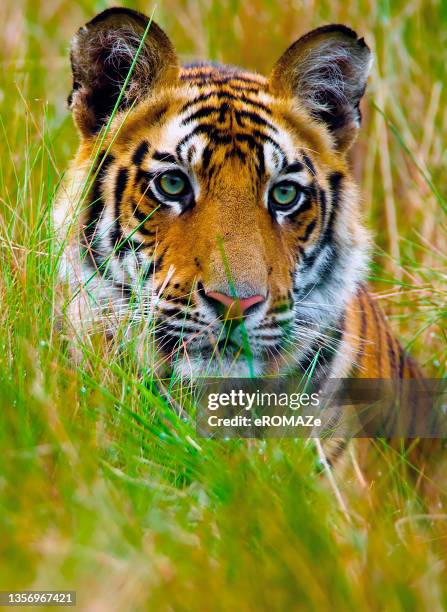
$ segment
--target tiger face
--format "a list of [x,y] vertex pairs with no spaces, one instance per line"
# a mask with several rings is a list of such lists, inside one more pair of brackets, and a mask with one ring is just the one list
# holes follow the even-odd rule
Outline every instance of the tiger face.
[[[368,239],[360,220],[358,199],[345,158],[360,123],[359,103],[363,94],[371,60],[368,47],[351,29],[336,25],[316,29],[294,43],[276,63],[269,79],[234,67],[209,64],[180,66],[174,48],[162,30],[141,14],[125,9],[108,9],[79,30],[72,43],[73,90],[69,102],[82,140],[66,192],[55,216],[59,229],[76,219],[76,230],[65,252],[63,271],[102,307],[153,320],[157,349],[162,361],[184,376],[193,377],[204,373],[243,376],[303,368],[317,342],[332,337],[341,324],[344,308],[362,279],[365,270]],[[74,204],[73,192],[83,184],[81,205]]]

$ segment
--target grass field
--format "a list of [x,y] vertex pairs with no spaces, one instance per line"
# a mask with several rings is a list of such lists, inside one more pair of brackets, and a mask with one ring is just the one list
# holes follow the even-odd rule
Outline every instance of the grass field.
[[[100,344],[80,369],[72,362],[56,321],[56,251],[52,237],[50,215],[57,187],[78,140],[64,101],[71,87],[67,48],[75,29],[110,4],[101,0],[3,0],[0,63],[0,589],[77,589],[80,610],[341,610],[345,609],[440,610],[447,608],[447,474],[445,466],[421,471],[417,479],[409,477],[405,456],[377,440],[379,462],[373,476],[361,475],[353,451],[348,478],[334,483],[321,473],[313,446],[294,440],[216,442],[196,439],[193,425],[185,422],[143,384],[130,356],[106,353]],[[376,56],[364,109],[364,128],[352,155],[353,170],[361,187],[368,224],[374,231],[376,250],[370,279],[402,340],[431,376],[442,377],[447,373],[447,210],[446,200],[447,116],[445,77],[447,38],[447,3],[433,0],[286,2],[266,0],[160,0],[154,14],[184,59],[211,58],[266,72],[290,42],[309,29],[328,22],[344,22],[366,37]],[[130,1],[124,4],[150,14],[154,5]]]

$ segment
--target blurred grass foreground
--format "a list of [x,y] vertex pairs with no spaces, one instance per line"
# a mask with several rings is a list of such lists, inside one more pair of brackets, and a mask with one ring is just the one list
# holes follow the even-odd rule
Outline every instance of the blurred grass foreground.
[[[380,464],[369,479],[360,470],[354,449],[348,455],[350,476],[340,483],[321,474],[313,447],[298,440],[240,441],[197,440],[192,425],[183,421],[142,383],[132,361],[96,347],[80,370],[71,362],[55,323],[55,253],[50,220],[55,190],[76,147],[76,135],[65,102],[71,86],[67,45],[76,29],[110,4],[101,0],[3,0],[0,59],[0,589],[72,589],[77,591],[80,610],[341,610],[345,609],[440,610],[447,608],[447,472],[443,464],[430,474],[421,467],[418,478],[409,478],[406,455],[376,441]],[[366,1],[160,0],[153,17],[166,31],[183,58],[222,60],[266,73],[286,47],[307,30],[329,22],[344,22],[366,38],[376,57],[363,112],[363,129],[351,159],[362,192],[366,217],[375,237],[376,251],[371,276],[374,291],[393,320],[394,329],[431,376],[444,377],[447,369],[447,221],[445,204],[447,151],[446,62],[447,2],[423,0]],[[150,14],[154,5],[129,1],[125,5]]]

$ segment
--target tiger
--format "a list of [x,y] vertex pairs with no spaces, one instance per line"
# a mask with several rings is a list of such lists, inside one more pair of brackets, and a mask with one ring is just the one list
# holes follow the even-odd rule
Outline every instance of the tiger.
[[61,244],[60,279],[68,285],[71,297],[65,314],[74,328],[90,334],[96,320],[108,321],[107,333],[113,335],[123,320],[153,320],[151,344],[143,333],[138,358],[144,364],[155,341],[158,363],[178,377],[193,380],[202,375],[240,377],[308,372],[310,365],[316,378],[420,378],[419,366],[406,354],[366,284],[372,243],[363,218],[360,194],[350,171],[349,154],[361,124],[361,105],[373,57],[365,40],[345,25],[329,24],[310,31],[291,45],[274,65],[268,78],[238,67],[209,62],[182,65],[168,36],[151,18],[128,8],[108,8],[77,31],[71,44],[72,90],[68,101],[79,136],[79,148],[66,175],[55,209],[54,225]]

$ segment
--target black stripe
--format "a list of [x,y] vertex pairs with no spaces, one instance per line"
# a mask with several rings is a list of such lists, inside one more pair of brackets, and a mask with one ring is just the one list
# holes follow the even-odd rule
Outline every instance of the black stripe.
[[165,329],[159,330],[155,326],[155,334],[158,345],[158,349],[162,352],[169,355],[177,351],[180,345],[180,338],[176,337],[169,333]]
[[[253,130],[248,134],[238,133],[233,136],[222,130],[217,129],[215,124],[203,123],[198,125],[177,144],[176,149],[176,154],[180,159],[182,156],[182,150],[193,137],[198,134],[205,134],[212,145],[229,145],[233,142],[245,143],[249,147],[258,152],[258,172],[261,176],[265,171],[265,164],[262,146],[264,142],[269,142],[274,148],[278,155],[278,162],[284,167],[286,161],[286,157],[280,146],[268,135],[258,130]],[[207,145],[202,155],[202,168],[208,169],[213,150]],[[236,148],[234,152],[229,154],[236,155],[245,163],[246,156],[244,152]]]
[[187,160],[188,164],[191,164],[192,160],[193,157],[196,151],[196,149],[195,145],[192,145],[189,149],[187,153]]
[[302,239],[303,241],[307,241],[314,230],[316,226],[316,221],[314,218],[308,225],[306,228],[305,234],[303,238]]
[[234,81],[239,81],[243,83],[246,83],[250,85],[257,85],[258,89],[262,87],[262,84],[257,80],[246,76],[242,74],[236,74],[231,75],[219,77],[217,79],[213,78],[213,82],[216,83],[222,84],[226,83],[230,83]]
[[245,164],[247,159],[247,158],[246,154],[238,147],[234,147],[229,153],[229,155],[234,157],[238,157],[243,164]]
[[142,184],[141,190],[142,194],[145,197],[139,199],[139,203],[143,201],[146,197],[150,200],[163,207],[169,206],[165,203],[159,201],[156,196],[152,190],[150,186]]
[[306,166],[311,174],[314,176],[316,176],[316,171],[313,163],[309,157],[302,151],[301,152],[302,156]]
[[319,203],[321,212],[322,227],[324,224],[326,220],[327,205],[326,198],[326,194],[323,188],[319,187],[317,187]]
[[[318,286],[322,286],[329,281],[333,273],[334,262],[338,257],[337,249],[332,245],[326,245],[324,251],[320,249],[317,253],[313,253],[309,256],[305,256],[303,263],[304,268],[303,272],[313,267],[318,256],[326,251],[327,255],[324,257],[323,262],[319,264],[318,273],[319,273]],[[307,294],[311,289],[315,287],[315,282],[311,282],[306,284],[295,293],[302,294]]]
[[225,91],[215,90],[217,91],[202,94],[191,100],[186,103],[181,109],[180,113],[184,112],[192,106],[199,103],[204,101],[208,101],[212,97],[240,102],[257,107],[263,110],[266,114],[271,114],[272,112],[270,108],[261,102],[245,96],[241,95],[235,95],[229,92]]
[[152,154],[152,158],[157,161],[160,161],[173,164],[177,164],[177,159],[171,154],[167,152],[162,152],[156,151]]
[[[94,248],[95,236],[98,222],[104,210],[104,201],[102,195],[102,181],[110,166],[114,161],[114,157],[110,154],[106,156],[104,152],[98,156],[97,168],[100,170],[95,170],[96,176],[91,191],[92,196],[88,209],[87,223],[84,232],[84,245],[88,250],[89,256],[89,261],[95,269],[99,269],[103,260]],[[101,267],[100,272],[103,273],[104,271]]]
[[149,150],[149,144],[147,141],[143,141],[136,149],[132,156],[132,163],[135,165],[140,166],[143,161]]
[[236,118],[246,118],[258,125],[261,125],[267,127],[273,131],[278,132],[277,128],[273,124],[252,111],[249,111],[236,109],[235,112]]
[[128,169],[124,168],[121,168],[118,173],[115,188],[115,222],[112,234],[112,244],[115,248],[115,254],[117,254],[119,258],[123,257],[129,250],[136,252],[144,245],[131,237],[125,237],[122,231],[120,220],[121,215],[120,206],[122,201],[122,197],[128,182]]
[[335,220],[336,215],[338,211],[339,205],[339,199],[341,183],[343,178],[342,174],[338,172],[332,173],[329,178],[329,181],[331,189],[331,201],[332,207],[329,220],[328,226],[328,230],[330,234],[330,238],[332,238],[333,228]]
[[231,84],[230,86],[232,90],[244,92],[244,93],[249,92],[257,94],[260,92],[261,88],[248,87],[244,86],[235,85]]
[[181,149],[181,147],[190,139],[196,135],[200,134],[204,134],[208,136],[208,138],[216,144],[229,144],[232,140],[232,136],[216,128],[215,124],[202,123],[198,125],[177,144],[176,151]]
[[257,162],[256,166],[259,178],[261,178],[265,173],[265,165],[264,150],[262,145],[258,145],[257,148]]
[[[155,270],[157,271],[162,267],[164,259],[166,254],[169,249],[169,246],[167,246],[160,255],[155,257]],[[160,289],[157,289],[157,293],[159,293]]]
[[239,134],[235,134],[235,141],[240,142],[246,143],[251,149],[256,149],[259,145],[259,144],[255,138],[250,134],[246,134],[238,133]]
[[149,172],[140,168],[138,168],[135,178],[136,183],[143,181],[145,188],[149,183],[156,175],[158,173],[154,172]]
[[[307,256],[305,253],[304,249],[300,246],[297,247],[301,258],[303,259],[302,263],[305,264],[305,260],[306,258],[311,259],[311,256]],[[293,275],[293,272],[292,273]]]
[[[189,295],[185,297],[180,296],[176,297],[169,302],[169,306],[167,308],[171,307],[176,308],[176,305],[187,307],[191,307],[191,298]],[[188,315],[189,317],[189,312]]]
[[[264,132],[254,128],[255,129],[251,129],[251,134],[262,142],[274,142],[270,136]],[[279,146],[275,141],[275,145],[279,147]]]
[[[119,169],[115,183],[114,200],[115,209],[114,228],[111,235],[112,245],[116,246],[121,243],[123,243],[124,238],[122,232],[120,221],[121,213],[120,208],[123,194],[128,184],[128,169],[123,167]],[[123,254],[122,247],[125,251],[124,243],[119,251],[119,255]]]
[[115,206],[116,218],[118,218],[120,214],[119,207],[121,203],[122,197],[128,183],[128,177],[129,173],[127,168],[123,167],[119,169],[115,185],[115,195],[114,193],[115,201]]
[[195,120],[203,118],[219,112],[220,108],[214,107],[210,107],[206,106],[201,108],[187,117],[183,120],[181,125],[186,125]]
[[204,149],[202,155],[202,169],[205,170],[207,169],[210,163],[212,155],[212,150],[208,144]]
[[148,219],[148,215],[152,213],[145,214],[142,210],[139,209],[139,205],[133,202],[133,214],[136,218],[140,224],[137,231],[144,235],[148,236],[152,236],[156,235],[156,232],[145,228],[145,224]]
[[222,124],[225,120],[226,116],[230,111],[230,106],[227,102],[223,102],[220,107],[219,110],[219,114],[218,121]]
[[232,141],[232,136],[224,131],[217,129],[215,125],[211,124],[200,124],[194,128],[190,135],[201,134],[206,134],[213,143],[217,144],[230,144]]
[[299,161],[295,161],[288,165],[286,167],[283,171],[284,174],[291,173],[299,172],[303,170],[304,168],[303,164]]
[[327,243],[333,241],[333,230],[337,213],[338,212],[340,191],[343,175],[338,172],[330,174],[329,181],[331,189],[331,209],[327,226],[321,242],[321,246],[323,246]]
[[293,211],[289,216],[288,214],[288,218],[292,220],[302,213],[308,211],[312,206],[312,200],[310,197],[306,197],[306,198],[302,204],[297,207],[295,211]]
[[191,78],[190,81],[193,84],[198,84],[199,86],[203,84],[204,80],[208,81],[206,84],[209,89],[208,96],[212,95],[214,87],[216,91],[221,90],[222,86],[228,86],[231,92],[236,91],[240,91],[244,93],[253,93],[259,95],[262,88],[260,87],[255,87],[247,85],[237,85],[234,81],[231,83],[227,80],[219,80],[213,79],[211,82],[208,76],[206,79],[200,78]]
[[[311,255],[307,255],[304,251],[301,253],[302,261],[302,265],[305,270],[312,268],[317,258],[322,252],[325,249],[330,248],[333,252],[332,261],[334,261],[338,256],[334,242],[329,245],[329,242],[333,241],[333,228],[328,226],[322,235],[321,239],[318,242],[317,249]],[[324,223],[327,210],[326,197],[325,192],[322,188],[318,188],[319,204],[320,204],[322,219],[322,224]],[[319,282],[322,283],[328,278],[328,273],[333,269],[326,265]],[[338,206],[338,194],[333,194],[334,202],[336,207]],[[309,197],[307,208],[309,208],[309,204],[313,201]],[[300,207],[297,212],[301,212],[304,207]],[[336,208],[332,210],[334,216]],[[332,225],[334,221],[332,218]]]
[[189,133],[180,140],[176,147],[176,155],[177,155],[179,159],[183,159],[182,151],[183,145],[184,147],[187,143],[194,135],[193,133]]
[[202,123],[198,125],[177,144],[176,151],[177,155],[181,158],[181,151],[183,146],[196,135],[201,134],[205,134],[214,145],[227,145],[232,143],[233,139],[240,142],[245,142],[253,148],[258,147],[261,143],[268,142],[274,147],[281,157],[282,166],[284,167],[285,163],[285,154],[277,143],[268,135],[256,129],[249,134],[236,134],[233,136],[222,130],[217,129],[214,124]]
[[238,79],[256,83],[260,83],[259,77],[256,74],[240,68],[236,66],[226,66],[214,63],[214,62],[199,61],[189,63],[183,66],[183,71],[181,77],[186,76],[186,77],[199,75],[207,77],[212,76],[221,79]]
[[152,115],[151,118],[151,123],[154,124],[160,123],[166,113],[168,112],[169,106],[168,104],[163,104],[154,110]]
[[163,308],[162,306],[159,306],[159,312],[163,312],[169,319],[179,319],[179,318],[183,319],[188,313],[183,311],[181,308],[178,308],[174,306],[172,306],[172,308],[170,303],[167,308]]
[[249,78],[242,74],[233,73],[225,76],[212,70],[206,70],[204,71],[195,71],[189,74],[185,74],[181,75],[181,79],[186,80],[201,80],[206,79],[211,84],[227,84],[235,81],[245,83],[249,85],[258,85],[257,91],[264,85],[255,79]]

